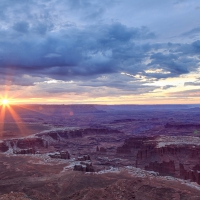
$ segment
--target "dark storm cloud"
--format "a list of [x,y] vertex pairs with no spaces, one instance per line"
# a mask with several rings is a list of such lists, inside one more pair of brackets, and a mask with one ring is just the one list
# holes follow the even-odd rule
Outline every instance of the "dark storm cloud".
[[173,77],[177,77],[182,74],[187,74],[198,69],[199,58],[198,58],[200,50],[200,41],[198,40],[189,44],[174,43],[176,44],[169,43],[156,48],[155,50],[161,50],[161,52],[157,53],[152,53],[150,57],[151,61],[148,65],[150,67],[154,69],[160,68],[170,72],[170,74],[155,74],[155,77],[160,78]]
[[[191,58],[187,58],[187,55],[196,55],[200,49],[199,41],[189,44],[184,45],[176,44],[151,44],[143,41],[155,38],[155,34],[149,31],[146,27],[136,28],[128,27],[120,23],[102,24],[98,26],[94,25],[80,29],[75,27],[71,27],[61,32],[49,33],[44,37],[35,37],[34,33],[26,28],[19,28],[20,32],[25,34],[16,36],[17,40],[0,41],[0,72],[5,75],[12,74],[20,76],[24,74],[37,77],[48,77],[60,80],[83,80],[87,78],[94,78],[104,74],[112,74],[124,72],[132,74],[136,74],[140,73],[150,78],[154,78],[158,79],[162,78],[173,77],[188,73],[197,66],[197,61]],[[147,69],[156,69],[159,68],[170,72],[169,74],[155,73],[148,74],[143,71]],[[143,64],[144,59],[149,59],[152,61],[148,64]],[[161,49],[163,53],[153,53]],[[115,83],[116,88],[123,88],[116,83]],[[46,30],[46,28],[41,28],[41,30]],[[13,82],[13,84],[17,84],[17,81]],[[110,82],[110,87],[114,86]],[[35,30],[34,26],[31,30]],[[22,84],[19,80],[18,84]],[[123,84],[124,89],[126,83]],[[12,31],[11,34],[15,35]],[[138,43],[140,40],[142,43]]]
[[66,78],[74,76],[86,76],[103,74],[116,72],[120,70],[120,66],[115,59],[119,60],[119,53],[118,49],[121,48],[121,61],[125,60],[129,53],[134,53],[135,48],[134,41],[153,38],[156,36],[145,27],[139,28],[130,28],[118,23],[107,25],[91,26],[81,30],[74,27],[62,32],[63,33],[57,32],[52,34],[48,34],[45,38],[35,38],[32,32],[28,34],[28,25],[24,22],[19,22],[14,26],[17,31],[21,33],[27,33],[26,36],[16,36],[17,40],[0,41],[1,50],[0,55],[0,68],[6,68],[17,69],[17,73],[31,74],[41,76],[48,76],[54,78],[60,77],[62,80],[64,75]]
[[174,54],[166,54],[166,55],[162,53],[155,53],[157,54],[153,54],[150,58],[152,59],[152,62],[148,65],[150,66],[154,66],[158,67],[158,66],[162,68],[163,69],[169,70],[172,74],[178,75],[182,74],[189,73],[188,66],[189,65],[185,65],[184,61],[180,60],[179,61],[179,56]]
[[[117,88],[126,91],[132,92],[137,91],[147,86],[142,85],[136,81],[132,81],[132,80],[130,77],[122,75],[123,74],[112,74],[108,76],[103,76],[97,79],[95,79],[85,80],[84,82],[80,83],[79,82],[79,86],[87,86],[98,87],[102,87]],[[150,87],[155,89],[157,87]]]
[[69,94],[71,93],[80,95],[81,94],[93,96],[97,96],[101,93],[101,96],[119,96],[119,91],[121,95],[138,95],[143,93],[147,93],[152,91],[156,88],[160,88],[159,87],[151,86],[144,86],[137,83],[129,84],[125,84],[125,82],[121,81],[122,82],[113,81],[99,82],[101,81],[94,83],[93,81],[89,81],[84,84],[72,83],[61,84],[49,85],[51,86],[44,84],[39,86],[48,94],[57,93],[64,93]]

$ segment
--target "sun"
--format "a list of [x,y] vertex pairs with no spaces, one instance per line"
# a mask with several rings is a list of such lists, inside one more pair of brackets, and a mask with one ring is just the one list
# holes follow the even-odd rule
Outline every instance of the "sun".
[[3,105],[8,105],[9,104],[9,100],[7,99],[3,99],[2,102]]

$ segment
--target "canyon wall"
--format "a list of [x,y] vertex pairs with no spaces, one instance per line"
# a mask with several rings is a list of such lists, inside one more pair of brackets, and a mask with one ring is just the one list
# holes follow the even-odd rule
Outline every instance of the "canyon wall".
[[125,140],[124,145],[117,148],[117,155],[124,155],[129,156],[134,162],[136,167],[147,170],[152,171],[159,172],[160,175],[168,175],[185,179],[189,179],[200,184],[200,146],[188,143],[188,137],[182,137],[181,142],[176,140],[176,138],[173,138],[174,142],[168,142],[166,138],[166,143],[160,141],[160,137],[134,137]]

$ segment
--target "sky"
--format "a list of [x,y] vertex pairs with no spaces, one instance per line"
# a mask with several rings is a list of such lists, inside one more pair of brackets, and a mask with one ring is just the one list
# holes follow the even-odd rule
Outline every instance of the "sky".
[[156,0],[49,0],[0,0],[0,82],[1,98],[6,98],[15,103],[79,104],[174,104],[178,103],[193,104],[200,103],[200,0],[170,0],[164,1]]

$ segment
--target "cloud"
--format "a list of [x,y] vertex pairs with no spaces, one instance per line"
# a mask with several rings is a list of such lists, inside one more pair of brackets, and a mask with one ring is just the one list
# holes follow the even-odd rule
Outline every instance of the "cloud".
[[155,53],[150,57],[152,61],[151,62],[149,65],[150,66],[161,67],[161,68],[169,71],[173,74],[177,75],[189,73],[189,70],[186,68],[190,67],[183,62],[181,62],[181,59],[179,60],[180,57],[174,54],[167,54],[159,53]]
[[[0,62],[0,68],[17,69],[17,73],[21,74],[26,73],[42,76],[42,75],[54,78],[57,76],[71,77],[76,76],[87,76],[108,73],[113,73],[119,71],[120,69],[115,59],[116,53],[118,52],[117,48],[121,48],[121,57],[127,56],[127,51],[134,50],[134,40],[143,40],[153,38],[156,36],[145,27],[137,28],[130,28],[119,23],[115,23],[108,25],[102,25],[85,27],[85,29],[71,28],[67,29],[66,31],[50,32],[45,38],[32,36],[32,33],[28,33],[27,29],[25,29],[25,23],[20,22],[20,26],[17,26],[19,32],[27,33],[26,36],[17,35],[15,40],[1,41]],[[130,47],[132,43],[133,47]]]
[[196,27],[188,31],[181,34],[181,36],[188,37],[189,36],[190,37],[194,37],[199,35],[200,31],[200,27]]
[[[199,64],[200,40],[174,42],[167,38],[162,39],[162,27],[166,26],[165,28],[174,34],[173,27],[166,25],[172,17],[165,14],[172,10],[172,16],[175,20],[178,12],[183,17],[185,13],[185,5],[186,1],[171,1],[168,3],[154,0],[150,3],[147,1],[142,2],[138,0],[134,1],[106,0],[103,2],[96,0],[46,0],[42,1],[36,0],[20,0],[16,1],[8,0],[2,0],[0,3],[0,73],[1,83],[6,83],[9,79],[9,85],[20,86],[29,86],[34,88],[38,91],[55,92],[90,93],[91,88],[97,91],[94,95],[108,95],[109,92],[115,94],[131,94],[129,93],[139,94],[151,92],[158,87],[147,86],[154,81],[171,77],[178,77],[197,71]],[[198,27],[192,25],[187,27],[188,32],[183,29],[182,38],[192,37],[198,35],[199,31]],[[164,89],[171,87],[170,84],[162,88]],[[156,10],[157,16],[152,15]],[[47,82],[55,79],[54,83]],[[192,6],[196,5],[196,1]]]
[[[120,23],[112,23],[110,24],[104,24],[85,26],[81,28],[73,26],[68,27],[66,30],[51,31],[47,31],[44,36],[34,32],[35,28],[32,27],[27,31],[20,29],[21,34],[17,35],[8,29],[8,34],[14,34],[17,40],[9,40],[1,41],[0,60],[0,69],[5,79],[8,75],[12,76],[16,75],[22,77],[26,74],[34,78],[27,80],[27,85],[34,85],[36,77],[45,79],[49,78],[57,80],[70,81],[70,80],[79,81],[78,87],[103,87],[116,88],[120,90],[134,91],[138,91],[142,88],[146,87],[148,92],[149,87],[142,84],[152,82],[152,79],[160,79],[178,76],[182,74],[186,74],[197,67],[198,62],[193,58],[187,58],[187,54],[189,55],[198,53],[199,44],[198,41],[188,44],[183,45],[179,44],[157,44],[152,42],[156,39],[156,34],[150,31],[145,27],[136,28],[126,26]],[[115,78],[123,72],[134,75],[129,81],[122,79]],[[13,85],[25,85],[26,79],[15,79],[11,79]],[[112,81],[98,80],[99,76],[109,76]],[[148,70],[153,70],[156,72],[160,69],[159,73],[149,73]],[[130,81],[138,81],[138,83],[133,86]],[[75,84],[70,91],[75,90]],[[138,75],[142,77],[141,79],[136,78]],[[88,79],[93,81],[88,83]],[[146,60],[149,60],[146,65]]]
[[27,22],[23,21],[19,22],[18,22],[13,25],[13,29],[16,31],[20,32],[21,33],[27,33],[29,29],[29,24]]
[[[65,29],[61,29],[54,31],[50,29],[45,32],[45,36],[35,31],[35,27],[31,26],[26,30],[21,28],[19,32],[24,34],[17,34],[8,29],[8,34],[15,36],[17,40],[1,40],[0,61],[0,71],[2,74],[2,80],[10,76],[10,84],[25,86],[35,86],[38,92],[42,90],[48,93],[87,93],[93,89],[102,88],[100,93],[98,92],[94,94],[104,95],[121,93],[121,95],[149,93],[160,87],[147,85],[153,81],[170,77],[177,77],[182,74],[186,74],[198,67],[198,61],[194,58],[187,57],[187,55],[197,55],[199,46],[198,41],[188,44],[181,44],[165,43],[157,44],[153,42],[156,40],[156,34],[151,31],[146,27],[129,27],[123,24],[114,22],[110,24],[104,24],[85,26],[82,27],[70,26]],[[65,84],[59,81],[52,85],[47,84],[48,79],[64,81]],[[122,76],[122,72],[133,75],[128,77]],[[107,79],[99,78],[103,76],[107,77]],[[170,88],[168,85],[162,89]],[[21,77],[18,80],[15,76]],[[29,74],[29,78],[24,77]],[[75,82],[69,84],[71,80]],[[42,82],[37,85],[36,82]],[[150,71],[156,73],[148,73]],[[101,91],[106,90],[106,92]]]
[[193,28],[193,29],[186,32],[181,35],[183,36],[189,36],[198,34],[200,31],[200,27],[195,27],[197,28]]
[[175,87],[174,85],[166,85],[161,88],[164,90],[166,90],[170,88]]
[[200,86],[200,82],[186,82],[185,81],[184,86]]
[[185,90],[177,92],[169,93],[168,94],[173,97],[179,97],[188,98],[199,97],[200,95],[200,89],[194,89],[192,90]]
[[54,58],[61,57],[61,55],[59,54],[54,53],[50,53],[46,55],[43,57],[48,58]]
[[100,2],[96,0],[91,1],[89,0],[70,0],[66,2],[68,3],[70,9],[73,10],[77,11],[75,12],[80,12],[84,17],[82,18],[89,20],[93,20],[99,18],[97,17],[101,17],[106,10],[106,6],[105,5],[109,6],[113,5],[118,2],[115,0],[114,1],[108,0],[103,1],[105,2]]

